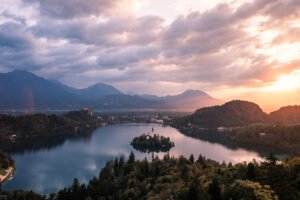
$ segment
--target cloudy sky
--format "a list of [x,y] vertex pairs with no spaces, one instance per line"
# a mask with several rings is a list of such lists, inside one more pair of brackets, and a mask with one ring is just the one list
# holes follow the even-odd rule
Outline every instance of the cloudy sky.
[[187,89],[198,89],[203,90],[216,97],[226,99],[255,95],[270,92],[274,93],[300,91],[300,0],[212,0],[208,1],[192,0],[9,0],[0,0],[0,72],[8,72],[16,69],[27,70],[49,79],[56,79],[68,85],[81,88],[97,82],[103,82],[111,84],[126,92],[142,94],[149,93],[161,95],[179,93]]

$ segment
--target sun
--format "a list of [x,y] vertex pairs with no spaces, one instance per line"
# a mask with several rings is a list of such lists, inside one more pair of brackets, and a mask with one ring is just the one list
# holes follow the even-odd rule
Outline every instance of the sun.
[[300,88],[300,71],[295,71],[290,74],[286,75],[284,75],[280,76],[277,81],[276,81],[270,85],[265,88],[266,90],[271,91],[280,91],[293,90],[299,88]]
[[298,87],[297,81],[294,79],[293,79],[289,76],[282,76],[274,83],[273,87],[278,90],[285,90],[294,89]]

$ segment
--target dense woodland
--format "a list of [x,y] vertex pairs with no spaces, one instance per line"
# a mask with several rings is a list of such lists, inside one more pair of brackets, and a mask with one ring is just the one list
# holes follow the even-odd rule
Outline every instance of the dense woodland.
[[195,127],[189,128],[181,127],[177,127],[180,131],[183,134],[190,137],[210,142],[222,144],[229,148],[234,149],[241,148],[241,147],[258,152],[264,155],[269,152],[277,153],[279,154],[300,155],[300,125],[291,126],[281,125],[269,125],[259,124],[257,125],[251,125],[238,128],[230,129],[223,132],[219,132],[216,130],[202,130]]
[[10,156],[6,154],[1,151],[0,152],[0,171],[4,169],[4,170],[14,166],[14,162]]
[[[197,159],[192,155],[188,158],[180,157],[176,158],[165,155],[163,159],[153,158],[151,162],[147,160],[135,160],[135,156],[132,152],[126,161],[123,156],[112,161],[107,162],[106,166],[102,169],[98,177],[94,177],[88,184],[80,184],[78,180],[74,179],[73,184],[68,188],[64,188],[55,194],[51,194],[48,199],[55,200],[72,200],[139,199],[152,199],[211,200],[238,200],[242,199],[249,200],[298,200],[300,197],[300,157],[295,157],[283,162],[279,162],[272,154],[268,156],[266,160],[260,163],[255,161],[248,163],[231,164],[221,163],[208,159],[200,155]],[[43,200],[47,198],[29,192],[15,191],[13,192],[2,192],[2,196],[9,200],[24,200],[22,199]]]
[[195,113],[182,119],[182,123],[190,123],[197,126],[205,128],[215,128],[223,126],[228,127],[244,126],[250,124],[256,123],[265,122],[267,118],[267,114],[263,112],[261,108],[257,105],[251,102],[236,100],[227,103],[221,106],[216,106],[198,109]]
[[175,145],[174,142],[171,141],[169,137],[159,136],[158,134],[154,134],[153,136],[149,134],[143,134],[143,135],[133,138],[131,144],[136,150],[147,153],[152,152],[167,152]]
[[269,149],[273,149],[273,152],[277,150],[281,152],[286,152],[295,155],[300,155],[300,125],[291,126],[277,125],[251,125],[253,126],[248,126],[236,129],[235,129],[228,134],[229,138],[237,144],[242,145],[253,148],[268,147]]
[[75,139],[85,137],[90,137],[93,130],[98,127],[102,126],[103,119],[93,115],[89,110],[81,110],[79,111],[72,111],[60,116],[56,115],[51,115],[39,114],[15,116],[4,115],[0,115],[0,149],[8,153],[12,153],[28,151],[34,151],[40,149],[47,149],[61,144],[68,139]]
[[239,127],[246,126],[259,123],[266,124],[276,124],[293,125],[300,124],[300,106],[290,106],[284,107],[276,111],[269,114],[266,114],[257,104],[250,102],[238,100],[234,100],[224,104],[220,106],[216,106],[198,109],[191,115],[186,116],[175,119],[173,123],[174,126],[186,126],[190,125],[195,126],[202,128],[232,127]]
[[288,106],[280,108],[278,111],[275,111],[269,114],[269,122],[279,124],[300,124],[300,106],[298,105],[294,105],[296,106]]
[[[177,128],[186,135],[193,137],[202,139],[208,135],[202,132],[215,130],[219,127],[225,127],[226,132],[221,134],[222,140],[215,140],[218,142],[227,145],[239,146],[249,148],[260,152],[268,150],[268,152],[273,151],[298,155],[300,154],[300,106],[292,106],[284,107],[268,115],[261,110],[259,106],[253,103],[245,101],[232,101],[220,106],[198,109],[194,114],[187,116],[176,118],[172,121],[171,125]],[[224,135],[228,138],[224,140]]]
[[133,152],[125,163],[123,157],[107,163],[98,178],[92,179],[87,186],[79,184],[76,178],[71,187],[60,191],[57,195],[58,200],[69,200],[83,199],[87,197],[91,199],[119,199],[207,199],[215,200],[226,199],[266,199],[270,200],[279,198],[284,199],[295,200],[300,198],[300,158],[294,158],[282,163],[277,162],[276,158],[271,155],[263,163],[252,162],[247,164],[241,163],[236,165],[221,163],[207,159],[200,155],[196,160],[192,154],[188,159],[183,157],[173,158],[167,155],[161,160],[155,157],[150,163],[146,160],[139,161],[135,161]]
[[7,141],[12,141],[35,137],[47,137],[61,135],[72,135],[92,130],[96,127],[101,126],[101,121],[95,117],[87,110],[83,110],[79,111],[72,111],[62,116],[41,114],[25,115],[18,116],[0,115],[0,142]]

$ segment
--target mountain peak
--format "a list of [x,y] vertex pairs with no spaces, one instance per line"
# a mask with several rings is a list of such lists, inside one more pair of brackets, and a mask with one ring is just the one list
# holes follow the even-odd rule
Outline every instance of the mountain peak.
[[92,100],[96,100],[108,95],[116,95],[123,94],[122,92],[110,85],[103,83],[97,83],[95,84],[83,89],[79,89],[75,91],[76,94],[84,98],[86,98]]
[[113,87],[109,85],[101,82],[97,83],[96,83],[88,87],[91,88],[98,88],[101,87],[99,88],[106,87]]
[[66,92],[63,88],[56,84],[50,81],[36,75],[30,72],[22,70],[16,70],[11,72],[1,74],[0,79],[0,91],[1,95],[0,104],[0,108],[9,109],[33,110],[36,109],[63,108],[67,107],[69,105],[77,105],[80,101],[76,96]]
[[185,91],[180,95],[208,95],[206,93],[200,90],[194,90],[190,89]]
[[231,101],[230,101],[224,104],[223,106],[226,107],[236,107],[250,109],[248,108],[258,109],[262,111],[262,110],[259,105],[256,104],[252,102],[243,100],[233,100]]
[[28,71],[24,70],[13,70],[13,71],[6,73],[9,75],[25,75],[36,76],[36,75]]
[[25,81],[32,81],[45,80],[47,79],[42,78],[31,72],[23,70],[15,70],[10,72],[4,73],[1,74],[1,75],[3,78],[10,79],[20,82]]

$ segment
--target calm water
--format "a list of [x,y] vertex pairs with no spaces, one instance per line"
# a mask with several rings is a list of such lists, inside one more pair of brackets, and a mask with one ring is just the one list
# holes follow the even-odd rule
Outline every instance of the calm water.
[[[119,125],[108,126],[97,129],[90,137],[73,140],[68,140],[60,145],[42,150],[12,154],[12,156],[15,160],[16,164],[16,170],[14,179],[4,184],[3,189],[26,189],[45,194],[59,190],[70,185],[76,176],[81,183],[86,183],[94,176],[98,176],[101,168],[105,165],[106,161],[110,160],[122,154],[128,156],[131,151],[135,152],[136,158],[143,158],[146,156],[151,159],[151,154],[146,154],[137,152],[129,145],[132,138],[141,134],[149,132],[153,127],[156,133],[161,135],[168,136],[175,142],[175,147],[171,149],[170,154],[176,156],[180,155],[189,156],[193,153],[196,159],[200,153],[208,158],[219,161],[223,161],[235,163],[243,161],[249,161],[254,158],[259,160],[260,156],[256,153],[242,149],[231,149],[219,144],[215,144],[188,137],[182,134],[175,129],[170,127],[166,127],[156,124],[125,124]],[[159,156],[163,156],[162,152]]]

